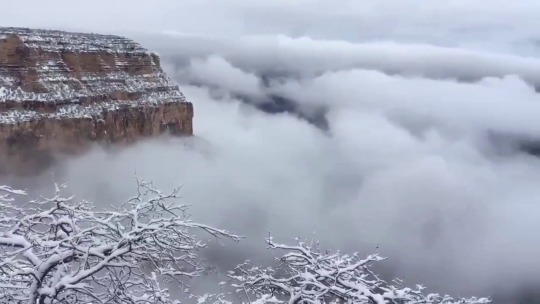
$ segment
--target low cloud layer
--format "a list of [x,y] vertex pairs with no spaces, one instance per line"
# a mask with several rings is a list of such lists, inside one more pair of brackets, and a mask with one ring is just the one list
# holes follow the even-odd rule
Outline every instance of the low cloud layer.
[[[263,67],[244,63],[237,66],[224,55],[217,53],[210,56],[195,56],[179,62],[177,56],[163,56],[164,64],[196,107],[195,138],[154,140],[114,153],[97,150],[81,158],[68,161],[56,173],[56,179],[69,180],[75,193],[102,203],[117,201],[129,196],[134,189],[133,175],[150,178],[166,190],[183,183],[183,197],[192,205],[195,218],[246,235],[247,239],[240,244],[212,250],[206,255],[224,270],[247,258],[259,257],[263,263],[266,255],[263,240],[270,232],[281,241],[297,237],[320,240],[325,247],[369,253],[376,251],[389,258],[388,267],[380,270],[388,275],[404,277],[410,284],[425,283],[434,290],[464,295],[488,295],[497,296],[539,284],[540,264],[534,262],[540,251],[537,235],[540,191],[540,158],[511,146],[511,138],[535,138],[540,132],[535,113],[539,112],[540,96],[519,74],[479,77],[477,81],[465,82],[422,75],[390,74],[381,72],[375,63],[370,69],[344,65],[337,70],[311,63],[307,65],[323,69],[319,74],[297,68],[296,73],[285,68],[280,75],[262,79],[270,73]],[[280,95],[303,108],[324,107],[328,128],[324,130],[293,113],[269,114],[256,109],[257,101],[271,102],[270,95]],[[258,60],[271,66],[274,59],[263,55]],[[492,134],[505,134],[500,141],[493,140]]]
[[[244,242],[206,251],[205,255],[221,269],[228,269],[247,258],[268,262],[264,239],[270,231],[281,242],[297,237],[320,240],[324,247],[366,253],[378,252],[388,257],[387,267],[378,269],[386,275],[403,277],[409,284],[424,283],[433,290],[458,295],[493,296],[503,304],[519,298],[529,304],[540,295],[531,294],[540,283],[540,240],[538,236],[540,208],[540,124],[537,117],[540,112],[540,60],[536,58],[539,3],[522,0],[512,5],[496,0],[488,5],[466,1],[439,3],[389,1],[386,6],[374,1],[335,1],[330,5],[323,1],[212,1],[212,10],[202,10],[210,1],[163,1],[149,3],[133,0],[137,13],[116,2],[90,22],[57,0],[46,4],[58,7],[52,14],[68,18],[34,18],[29,25],[125,32],[161,55],[163,65],[195,107],[195,137],[187,139],[159,138],[111,153],[98,148],[83,157],[71,159],[38,178],[8,181],[32,189],[34,193],[50,191],[51,171],[58,181],[69,181],[75,194],[103,204],[123,200],[134,192],[134,175],[154,180],[164,191],[182,184],[184,200],[192,205],[194,218],[248,236]],[[7,6],[18,13],[18,2]],[[76,15],[80,23],[67,22]]]

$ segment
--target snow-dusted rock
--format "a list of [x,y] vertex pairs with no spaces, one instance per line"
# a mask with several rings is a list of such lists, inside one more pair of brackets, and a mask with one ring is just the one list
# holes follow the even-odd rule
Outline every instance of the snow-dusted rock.
[[81,151],[90,142],[131,142],[141,137],[154,136],[169,130],[178,135],[192,135],[193,106],[161,69],[158,55],[150,52],[134,41],[120,36],[89,34],[19,28],[0,28],[0,174],[9,171],[8,165],[16,167],[5,155],[23,155],[34,161],[36,152],[41,157],[54,151],[68,152]]

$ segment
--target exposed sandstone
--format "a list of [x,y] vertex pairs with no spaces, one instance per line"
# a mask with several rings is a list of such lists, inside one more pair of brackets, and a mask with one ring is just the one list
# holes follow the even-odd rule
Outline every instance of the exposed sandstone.
[[56,153],[79,153],[86,150],[92,141],[106,144],[115,143],[129,143],[143,137],[156,136],[165,132],[170,132],[176,135],[192,135],[193,107],[161,68],[158,56],[148,51],[132,40],[117,36],[15,28],[0,28],[0,173],[21,172],[29,173],[42,168],[36,164],[46,164],[54,160],[51,156]]

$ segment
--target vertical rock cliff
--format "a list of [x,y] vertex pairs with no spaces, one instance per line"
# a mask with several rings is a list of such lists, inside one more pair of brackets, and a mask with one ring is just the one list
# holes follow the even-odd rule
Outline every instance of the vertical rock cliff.
[[177,135],[192,135],[193,107],[161,68],[158,56],[141,47],[137,42],[118,36],[16,28],[0,28],[0,173],[21,172],[32,173],[53,161],[53,155],[57,153],[79,153],[85,151],[92,142],[107,144],[129,143],[143,137],[151,137],[167,132]]

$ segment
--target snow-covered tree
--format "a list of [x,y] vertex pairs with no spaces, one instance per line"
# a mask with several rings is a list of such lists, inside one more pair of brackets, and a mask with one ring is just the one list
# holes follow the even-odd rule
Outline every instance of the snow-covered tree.
[[178,203],[177,190],[169,194],[163,194],[150,183],[139,181],[137,195],[116,207],[111,207],[106,210],[97,210],[91,202],[61,196],[62,187],[57,185],[55,195],[51,198],[27,201],[19,201],[26,197],[24,192],[14,190],[5,186],[0,187],[0,303],[29,303],[33,304],[72,303],[175,303],[161,284],[173,282],[182,287],[186,278],[195,277],[202,273],[203,268],[196,252],[206,245],[193,235],[200,232],[219,238],[240,239],[229,232],[191,221],[187,211],[188,207]]
[[370,303],[383,304],[387,303],[430,304],[440,303],[445,304],[480,304],[491,303],[487,298],[454,299],[448,296],[442,296],[438,294],[423,294],[423,286],[418,286],[414,289],[403,287],[401,281],[395,280],[394,284],[389,284],[380,278],[370,269],[372,264],[385,259],[377,255],[371,255],[361,259],[358,254],[350,255],[320,251],[317,244],[310,244],[299,242],[295,247],[276,243],[269,237],[267,241],[270,249],[287,251],[280,259],[280,264],[278,268],[261,268],[253,265],[248,261],[229,273],[229,277],[232,281],[232,285],[244,303],[267,303],[312,304],[335,303]]
[[[164,284],[173,284],[184,290],[186,278],[198,277],[205,270],[197,256],[197,251],[206,245],[194,235],[202,233],[218,238],[241,239],[237,235],[192,221],[187,213],[188,206],[178,203],[177,190],[165,195],[150,183],[138,181],[137,195],[121,204],[100,211],[90,202],[62,196],[62,186],[56,185],[54,197],[25,201],[26,193],[0,185],[0,303],[56,304],[87,303],[93,304],[116,303],[147,304],[163,303],[167,304],[180,303],[170,296]],[[230,286],[237,291],[237,297],[224,293],[195,297],[199,303],[223,304],[242,303],[259,304],[272,303],[307,304],[340,303],[409,304],[480,304],[491,303],[487,298],[454,299],[437,294],[425,294],[422,286],[407,288],[398,280],[388,283],[377,276],[371,269],[373,264],[385,259],[373,254],[362,259],[358,254],[350,255],[319,250],[318,244],[298,242],[295,246],[278,244],[268,237],[269,249],[287,251],[279,260],[280,264],[275,269],[257,267],[246,261],[228,274],[230,281],[222,284],[226,291]]]

